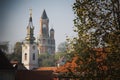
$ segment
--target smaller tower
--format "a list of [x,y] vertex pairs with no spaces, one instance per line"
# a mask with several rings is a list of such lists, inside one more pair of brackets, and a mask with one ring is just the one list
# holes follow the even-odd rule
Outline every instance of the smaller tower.
[[31,70],[38,67],[38,52],[37,43],[34,42],[35,39],[34,34],[34,27],[32,21],[32,12],[30,9],[30,14],[29,23],[27,27],[27,37],[25,38],[25,42],[23,42],[22,47],[22,62],[27,69],[30,70]]
[[52,27],[50,30],[50,38],[53,39],[54,39],[54,29]]
[[54,54],[55,52],[55,41],[54,36],[55,32],[53,28],[51,28],[50,31],[50,46],[51,44],[50,48],[50,52]]

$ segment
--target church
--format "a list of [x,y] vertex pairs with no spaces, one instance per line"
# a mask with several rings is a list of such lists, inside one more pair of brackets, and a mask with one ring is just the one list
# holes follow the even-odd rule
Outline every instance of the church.
[[30,12],[29,22],[27,28],[27,37],[26,35],[25,40],[22,44],[22,62],[27,69],[30,70],[35,69],[33,68],[38,68],[38,55],[41,54],[47,53],[50,54],[54,54],[55,52],[55,41],[54,36],[55,32],[53,28],[52,27],[49,31],[49,19],[47,15],[45,10],[44,10],[40,19],[40,29],[39,33],[40,32],[36,41],[36,38],[34,36],[34,27],[32,21],[32,12]]

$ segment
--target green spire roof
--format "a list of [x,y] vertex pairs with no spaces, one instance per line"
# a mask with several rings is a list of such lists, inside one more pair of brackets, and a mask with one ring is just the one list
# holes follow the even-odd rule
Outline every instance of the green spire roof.
[[45,10],[44,10],[41,17],[43,19],[48,19],[47,15]]

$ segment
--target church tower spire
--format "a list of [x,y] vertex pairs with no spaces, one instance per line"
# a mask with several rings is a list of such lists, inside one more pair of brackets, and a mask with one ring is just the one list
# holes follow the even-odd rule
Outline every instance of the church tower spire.
[[34,27],[32,21],[32,9],[30,9],[30,14],[29,23],[27,27],[27,37],[25,39],[27,42],[32,43],[34,42],[35,38],[33,35],[34,35]]
[[38,67],[38,52],[37,43],[34,41],[35,39],[34,35],[33,37],[34,33],[34,27],[32,21],[32,11],[30,8],[30,13],[29,22],[27,28],[27,35],[25,39],[25,42],[23,42],[22,47],[22,62],[27,69],[30,70],[31,70]]
[[45,9],[44,10],[41,17],[43,19],[48,19]]

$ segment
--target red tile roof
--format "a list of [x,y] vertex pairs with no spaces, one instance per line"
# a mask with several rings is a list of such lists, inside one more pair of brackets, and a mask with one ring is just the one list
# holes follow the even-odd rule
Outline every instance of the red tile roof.
[[40,71],[54,71],[54,73],[57,69],[57,67],[40,67],[35,70]]

